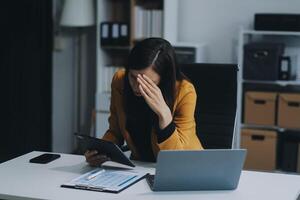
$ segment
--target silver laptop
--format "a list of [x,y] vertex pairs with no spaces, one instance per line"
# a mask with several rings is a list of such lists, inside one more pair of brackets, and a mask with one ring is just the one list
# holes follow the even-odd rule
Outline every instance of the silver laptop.
[[154,191],[175,191],[198,190],[231,190],[237,188],[241,172],[244,162],[246,154],[246,149],[217,149],[215,150],[208,150],[188,151],[190,150],[178,151],[171,150],[165,151],[160,151],[157,160],[156,171],[155,175],[148,175],[146,179],[150,187]]

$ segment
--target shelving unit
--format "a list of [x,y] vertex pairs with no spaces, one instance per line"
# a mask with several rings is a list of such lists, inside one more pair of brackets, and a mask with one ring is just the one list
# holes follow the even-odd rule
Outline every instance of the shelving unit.
[[[108,122],[110,98],[110,86],[112,77],[115,71],[124,66],[127,60],[128,55],[131,49],[137,41],[141,40],[145,37],[152,37],[150,36],[162,37],[173,43],[177,42],[177,25],[178,0],[96,0],[97,6],[96,13],[97,31],[96,35],[97,39],[97,82],[96,105],[96,136],[101,137],[108,128]],[[121,45],[115,44],[102,46],[101,43],[100,31],[102,22],[123,22],[128,24],[129,32],[129,45]],[[159,24],[161,24],[161,33],[153,35],[149,32],[142,37],[137,37],[136,35],[138,26],[142,24],[144,29],[150,28],[150,30],[157,28],[156,24],[158,23],[152,20],[160,18]],[[137,23],[137,15],[144,19],[142,23]],[[154,30],[153,34],[160,31]],[[135,12],[140,9],[139,14]],[[151,27],[148,23],[151,23]]]
[[[266,130],[275,131],[278,133],[281,133],[287,130],[296,131],[300,131],[300,129],[292,129],[280,127],[277,125],[270,126],[268,125],[264,125],[246,124],[242,121],[243,119],[243,108],[244,102],[245,85],[252,85],[269,86],[281,88],[286,88],[292,86],[300,87],[300,32],[293,32],[271,31],[242,30],[239,35],[238,58],[238,64],[240,69],[238,77],[239,82],[238,89],[238,102],[237,125],[236,140],[235,146],[239,149],[241,142],[241,131],[243,128],[250,129]],[[292,55],[296,60],[297,71],[297,75],[296,80],[278,80],[274,81],[252,80],[247,80],[243,79],[243,69],[244,45],[251,42],[280,42],[285,44],[285,55]],[[255,91],[254,89],[250,91]]]
[[[236,147],[240,147],[240,131],[242,127],[243,93],[243,84],[246,83],[260,84],[277,85],[283,86],[294,85],[300,85],[300,32],[293,32],[271,31],[267,31],[245,30],[241,30],[239,37],[238,56],[239,73],[238,76],[239,83],[238,88],[238,102],[237,124],[236,142],[235,145]],[[297,80],[289,80],[285,81],[281,80],[271,81],[251,80],[247,80],[243,79],[243,55],[244,57],[243,50],[244,44],[254,41],[275,42],[273,41],[284,42],[286,45],[286,54],[293,53],[297,55]]]

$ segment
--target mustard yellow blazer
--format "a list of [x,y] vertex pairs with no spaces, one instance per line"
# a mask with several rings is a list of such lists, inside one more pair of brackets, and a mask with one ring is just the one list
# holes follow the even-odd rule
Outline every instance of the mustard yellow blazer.
[[[158,152],[161,150],[198,150],[203,148],[196,134],[196,125],[194,117],[194,113],[196,104],[196,93],[194,87],[190,82],[185,80],[176,83],[177,93],[172,114],[174,123],[176,127],[172,135],[162,142],[158,143],[155,131],[152,127],[151,138],[152,149],[155,157],[157,157]],[[139,159],[139,154],[126,128],[126,118],[123,106],[123,94],[125,71],[123,70],[119,70],[114,75],[111,86],[111,100],[109,122],[109,128],[103,137],[104,140],[107,140],[119,145],[123,144],[125,140],[132,153],[131,156],[132,159]]]

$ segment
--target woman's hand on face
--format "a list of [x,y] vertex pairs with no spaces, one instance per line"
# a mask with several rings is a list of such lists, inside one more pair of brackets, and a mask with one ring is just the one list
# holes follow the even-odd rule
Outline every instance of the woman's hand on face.
[[98,154],[98,152],[96,151],[86,151],[84,155],[85,155],[86,160],[89,164],[90,165],[94,167],[100,166],[103,163],[110,160],[110,158],[103,154]]
[[165,128],[172,120],[172,115],[170,110],[163,97],[162,93],[160,89],[150,78],[145,75],[141,75],[139,74],[137,78],[137,80],[139,84],[139,88],[140,92],[147,103],[152,110],[158,115],[159,119],[159,125],[161,129]]

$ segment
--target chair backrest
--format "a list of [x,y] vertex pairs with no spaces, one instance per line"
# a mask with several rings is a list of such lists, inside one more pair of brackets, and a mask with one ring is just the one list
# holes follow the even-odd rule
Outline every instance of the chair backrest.
[[233,135],[235,126],[236,111],[237,103],[237,72],[238,70],[237,65],[229,64],[196,64],[185,64],[181,65],[183,73],[189,78],[194,85],[197,93],[197,100],[195,113],[195,117],[197,128],[197,134],[205,149],[227,149],[232,148]]

